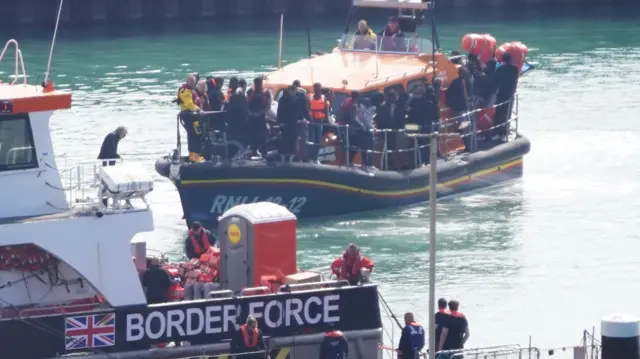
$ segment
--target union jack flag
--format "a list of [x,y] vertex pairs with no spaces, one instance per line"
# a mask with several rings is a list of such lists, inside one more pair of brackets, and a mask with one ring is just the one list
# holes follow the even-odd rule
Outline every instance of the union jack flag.
[[115,313],[106,314],[79,316],[65,318],[65,344],[66,350],[72,350],[88,348],[96,348],[113,346],[115,343]]

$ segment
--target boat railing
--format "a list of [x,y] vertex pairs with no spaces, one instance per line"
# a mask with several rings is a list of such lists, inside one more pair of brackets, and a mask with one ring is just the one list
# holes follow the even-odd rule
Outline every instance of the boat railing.
[[[89,211],[107,213],[129,211],[148,210],[149,207],[144,196],[135,197],[141,199],[144,205],[140,206],[127,201],[127,206],[123,206],[118,195],[104,195],[103,190],[103,179],[101,173],[101,168],[106,165],[119,165],[123,163],[123,159],[118,158],[112,159],[83,161],[76,164],[69,168],[60,171],[64,188],[66,192],[69,207],[75,209],[82,211]],[[109,196],[114,201],[107,201],[105,206],[104,199]]]
[[[384,170],[390,169],[389,157],[402,157],[403,166],[420,167],[426,158],[429,144],[424,140],[409,135],[405,129],[363,129],[331,122],[305,122],[302,126],[311,127],[320,127],[317,132],[325,134],[332,133],[329,139],[335,139],[326,146],[327,137],[321,137],[322,144],[312,141],[305,135],[301,135],[303,143],[307,146],[319,146],[319,161],[351,165],[350,156],[346,155],[338,162],[336,149],[340,148],[343,153],[356,152],[369,159],[368,164]],[[419,131],[425,133],[430,130],[458,136],[448,136],[439,141],[440,156],[446,161],[462,151],[473,153],[477,151],[481,140],[506,141],[519,137],[518,95],[516,92],[510,100],[484,107],[475,108],[464,113],[443,118],[443,114],[452,114],[453,110],[446,108],[440,112],[441,117],[429,126],[417,126]],[[221,129],[214,130],[218,125],[209,128],[208,121],[203,121],[206,128],[204,132],[208,134],[207,141],[216,161],[228,162],[246,156],[246,148],[240,138],[233,138]],[[500,123],[493,123],[496,111],[501,106],[507,106],[505,120]],[[178,119],[178,150],[174,152],[173,162],[182,162],[181,152],[180,125]],[[362,147],[361,142],[364,135],[372,136],[365,139],[371,145]],[[206,112],[192,116],[207,116]],[[483,125],[478,127],[479,121]]]
[[[22,53],[19,47],[17,40],[13,39],[9,39],[6,43],[3,49],[0,53],[0,62],[1,64],[7,51],[11,45],[14,45],[15,53],[15,65],[14,78],[10,85],[16,84],[18,80],[22,77],[23,83],[25,86],[27,83],[27,76],[23,59]],[[21,69],[22,73],[19,73]]]
[[[466,126],[464,132],[460,134],[459,139],[444,139],[440,141],[441,152],[445,160],[449,159],[453,153],[459,152],[459,148],[450,143],[454,141],[462,142],[466,150],[472,153],[477,151],[478,138],[491,136],[497,130],[501,130],[505,133],[507,138],[515,138],[519,137],[518,96],[517,92],[510,100],[484,108],[478,108],[456,116],[442,119],[432,123],[431,129],[443,134],[450,133],[452,125]],[[414,142],[412,147],[389,149],[390,136],[406,135],[406,129],[372,129],[363,131],[371,135],[374,144],[373,149],[362,149],[352,143],[351,134],[363,133],[362,129],[356,129],[351,126],[347,125],[316,123],[310,123],[306,125],[323,127],[330,126],[335,127],[337,131],[340,145],[344,151],[356,151],[369,156],[379,155],[378,169],[388,169],[389,155],[413,153],[413,167],[419,167],[422,162],[428,145],[414,136],[409,140]],[[477,123],[481,116],[492,116],[491,112],[501,106],[509,106],[507,121],[478,130]],[[382,142],[382,150],[375,149],[376,141]],[[349,156],[345,156],[345,164],[349,166]],[[317,145],[316,143],[307,141],[307,145],[312,146]]]

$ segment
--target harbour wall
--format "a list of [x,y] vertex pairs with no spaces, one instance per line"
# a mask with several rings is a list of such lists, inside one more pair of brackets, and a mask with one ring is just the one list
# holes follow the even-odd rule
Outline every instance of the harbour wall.
[[[111,23],[125,21],[164,21],[205,18],[244,16],[263,16],[267,14],[295,14],[337,16],[345,16],[351,2],[350,0],[64,0],[61,18],[62,23],[87,24],[102,22]],[[613,6],[637,3],[639,0],[441,0],[437,2],[437,9],[460,10],[477,7],[512,8],[574,6],[578,9],[590,5],[609,5]],[[47,25],[54,22],[60,1],[54,0],[0,0],[4,15],[2,22],[6,25],[19,24],[36,24]]]

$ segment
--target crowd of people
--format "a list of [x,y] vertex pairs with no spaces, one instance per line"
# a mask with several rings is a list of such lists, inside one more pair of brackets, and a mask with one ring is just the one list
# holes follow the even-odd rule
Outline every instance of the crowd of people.
[[[295,81],[283,91],[278,101],[277,113],[273,116],[268,116],[274,96],[263,88],[263,77],[254,78],[252,89],[247,89],[246,81],[230,78],[228,89],[222,92],[223,78],[199,80],[197,74],[190,74],[178,92],[178,102],[181,109],[180,118],[188,136],[189,158],[192,162],[202,161],[203,142],[202,127],[196,114],[203,111],[222,111],[226,113],[225,130],[229,138],[247,137],[247,143],[254,157],[263,157],[264,147],[270,138],[270,128],[279,128],[277,147],[281,162],[308,161],[318,163],[319,150],[324,134],[328,127],[337,134],[344,147],[348,147],[342,162],[346,164],[353,164],[356,155],[360,152],[363,167],[372,166],[372,155],[376,142],[384,140],[381,133],[374,134],[373,129],[401,130],[409,123],[418,125],[421,133],[429,133],[437,129],[440,122],[440,110],[439,101],[441,84],[439,80],[413,87],[410,91],[392,89],[385,92],[368,92],[364,95],[355,90],[338,106],[332,106],[334,93],[316,82],[310,95],[302,88],[299,81]],[[513,64],[510,54],[504,54],[502,64],[493,59],[483,65],[474,55],[456,57],[454,52],[453,61],[461,64],[458,75],[445,90],[445,104],[455,112],[459,133],[466,134],[475,129],[469,126],[474,119],[468,113],[475,109],[486,108],[498,104],[491,134],[496,140],[508,134],[507,122],[513,96],[516,90],[519,71]],[[386,135],[387,150],[391,152],[412,147],[402,141],[402,137],[397,131]],[[401,158],[392,155],[388,157],[388,169],[403,169],[414,164],[403,163]],[[420,143],[421,158],[424,164],[428,163],[428,144]],[[302,137],[307,146],[305,156],[298,156],[298,140]],[[475,143],[470,143],[472,136],[465,136],[467,150],[473,150]],[[341,125],[349,125],[348,133]]]

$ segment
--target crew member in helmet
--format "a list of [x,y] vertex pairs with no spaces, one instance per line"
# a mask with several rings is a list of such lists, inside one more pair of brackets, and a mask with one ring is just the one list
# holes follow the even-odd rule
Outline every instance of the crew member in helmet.
[[200,222],[194,221],[192,224],[185,242],[185,254],[189,259],[198,258],[208,250],[212,246],[216,244],[216,239],[211,233],[211,232],[203,228]]
[[418,359],[420,350],[422,350],[425,344],[425,332],[423,327],[419,323],[415,322],[413,313],[408,312],[404,316],[405,326],[402,331],[398,349],[398,355],[399,359]]
[[266,353],[266,347],[262,332],[258,327],[257,321],[253,316],[249,315],[246,320],[246,324],[240,326],[240,328],[236,334],[232,339],[231,344],[231,354],[234,354],[234,359],[269,359],[268,351]]
[[363,282],[364,279],[363,272],[371,272],[374,266],[373,262],[363,255],[361,255],[358,247],[352,243],[348,247],[344,254],[333,262],[332,267],[333,273],[337,275],[340,280],[347,280],[352,285],[356,285]]
[[326,334],[320,347],[320,354],[319,359],[347,359],[349,349],[347,340],[345,339],[344,334],[338,330],[334,330]]

